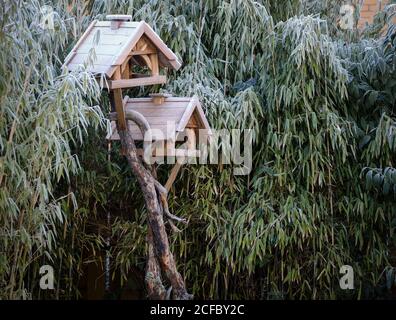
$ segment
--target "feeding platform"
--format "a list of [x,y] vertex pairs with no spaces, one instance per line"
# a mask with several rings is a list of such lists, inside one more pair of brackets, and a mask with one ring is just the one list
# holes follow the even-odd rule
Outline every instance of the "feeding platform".
[[[195,150],[196,142],[196,138],[200,134],[211,135],[210,127],[199,101],[197,97],[177,97],[161,94],[154,94],[147,98],[134,98],[124,97],[124,111],[132,110],[141,114],[147,121],[151,129],[151,133],[145,137],[137,125],[131,121],[128,122],[128,129],[134,141],[162,141],[169,144],[169,142],[183,141],[187,138],[189,149],[190,152],[182,152],[183,149],[175,150],[173,155],[187,155],[197,157],[199,152]],[[115,121],[111,122],[111,134],[106,137],[110,140],[119,140]],[[164,155],[169,155],[164,151]]]
[[[174,135],[177,141],[182,141],[181,134],[187,129],[193,129],[197,134],[199,129],[206,129],[210,134],[210,127],[197,97],[171,97],[163,96],[163,102],[156,102],[157,95],[146,98],[128,98],[124,99],[124,105],[125,111],[132,110],[137,111],[145,117],[149,124],[151,129],[156,132],[160,132],[164,135],[158,135],[156,140],[170,140]],[[135,141],[143,141],[143,136],[139,128],[135,123],[130,121],[128,125],[130,133]],[[106,137],[110,140],[120,140],[117,131],[115,121],[111,121],[112,134]],[[173,126],[176,132],[170,132],[168,129]]]

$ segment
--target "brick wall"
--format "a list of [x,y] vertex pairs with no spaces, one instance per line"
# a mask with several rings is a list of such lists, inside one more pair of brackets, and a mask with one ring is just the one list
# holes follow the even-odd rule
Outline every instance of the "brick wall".
[[360,12],[360,19],[358,25],[359,28],[365,27],[364,26],[366,22],[370,24],[373,22],[374,15],[381,9],[383,9],[386,4],[389,1],[385,0],[363,0],[363,5]]

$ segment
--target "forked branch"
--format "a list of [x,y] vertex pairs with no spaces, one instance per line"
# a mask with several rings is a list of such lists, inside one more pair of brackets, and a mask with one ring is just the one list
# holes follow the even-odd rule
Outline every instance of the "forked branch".
[[[122,131],[117,122],[117,128],[121,142],[132,170],[137,179],[142,190],[146,205],[148,214],[148,231],[149,257],[146,272],[146,284],[148,291],[149,297],[155,299],[168,299],[171,293],[173,299],[182,300],[192,299],[192,296],[186,290],[184,280],[177,270],[173,255],[170,250],[169,242],[163,219],[164,213],[167,217],[176,221],[187,222],[175,216],[169,212],[167,200],[167,191],[153,176],[151,172],[144,166],[136,151],[136,147],[132,136],[127,129]],[[134,121],[141,130],[143,135],[150,127],[146,119],[139,112],[129,110],[125,112],[125,118],[130,121]],[[161,270],[172,287],[167,294],[161,280]],[[112,114],[110,118],[115,118],[116,115]],[[171,226],[176,227],[169,221]]]

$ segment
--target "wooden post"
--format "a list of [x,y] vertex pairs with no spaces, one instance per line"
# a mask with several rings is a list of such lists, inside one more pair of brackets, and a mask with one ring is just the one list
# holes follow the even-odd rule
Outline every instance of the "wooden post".
[[[125,117],[125,113],[122,94],[122,88],[118,88],[111,90],[110,100],[111,99],[113,109],[117,114],[117,125],[120,129],[121,130],[126,131],[127,129],[127,125]],[[113,76],[114,81],[115,80],[119,80],[121,77],[121,67],[118,67],[116,71]],[[126,150],[122,148],[122,154],[125,154]]]
[[177,176],[178,172],[179,172],[182,165],[178,162],[176,162],[176,163],[172,169],[167,181],[165,185],[166,190],[169,192]]
[[152,76],[156,76],[159,75],[159,69],[158,54],[156,53],[154,54],[150,54],[151,68],[151,70]]
[[113,91],[112,89],[113,97],[113,101],[115,109],[117,113],[117,119],[120,129],[126,131],[127,127],[125,116],[125,112],[123,104],[122,89],[114,89]]

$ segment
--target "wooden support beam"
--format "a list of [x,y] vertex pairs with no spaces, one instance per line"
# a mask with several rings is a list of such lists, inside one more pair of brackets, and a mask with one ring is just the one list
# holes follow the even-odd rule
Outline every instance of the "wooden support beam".
[[150,54],[149,56],[151,63],[151,72],[152,76],[158,76],[159,74],[159,67],[158,54],[156,53],[154,54]]
[[[125,117],[124,102],[123,103],[122,90],[119,88],[117,88],[111,91],[110,99],[111,97],[113,107],[117,114],[117,118],[119,126],[119,127],[122,131],[127,129],[127,125]],[[121,77],[121,66],[116,69],[116,70],[113,76],[113,79],[120,79]]]
[[149,69],[150,70],[152,70],[153,69],[151,61],[149,56],[147,55],[141,55],[140,57],[144,62]]
[[151,76],[139,78],[129,79],[111,80],[107,81],[108,89],[113,90],[117,89],[134,87],[143,86],[149,85],[162,84],[166,83],[166,76],[159,75],[157,76]]
[[144,50],[136,50],[131,52],[131,55],[135,56],[138,55],[148,55],[153,54],[157,52],[156,50],[152,50],[146,49]]
[[121,78],[125,79],[129,79],[130,71],[130,63],[131,56],[129,56],[121,66]]
[[116,66],[115,71],[114,69],[114,73],[111,79],[116,80],[121,79],[121,66]]
[[121,89],[114,89],[112,92],[115,110],[117,114],[119,126],[121,130],[126,130],[127,126],[126,124],[125,113],[123,102],[122,91]]
[[133,73],[133,78],[147,78],[148,76],[147,74],[141,73]]
[[72,59],[75,55],[78,48],[89,35],[91,31],[98,21],[99,20],[95,20],[91,22],[91,23],[88,27],[84,33],[77,42],[73,48],[70,52],[66,57],[63,66],[66,66]]
[[187,146],[187,150],[190,151],[195,151],[196,145],[196,139],[195,130],[191,128],[186,128],[185,130],[187,138],[187,143],[186,141]]
[[179,172],[182,165],[178,162],[176,162],[176,163],[172,169],[167,181],[165,185],[165,187],[167,190],[169,192],[177,176],[178,172]]

